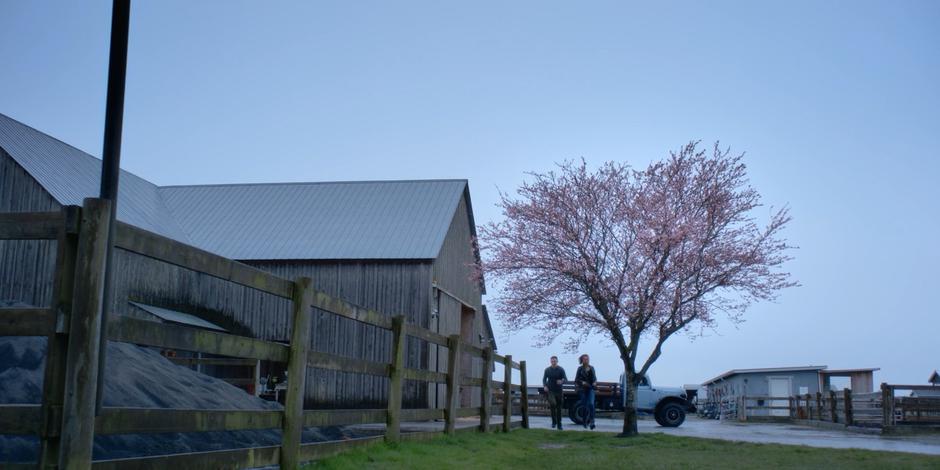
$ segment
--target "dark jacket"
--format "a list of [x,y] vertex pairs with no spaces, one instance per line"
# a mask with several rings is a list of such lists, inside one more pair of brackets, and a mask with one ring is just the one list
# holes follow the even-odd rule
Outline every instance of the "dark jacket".
[[584,366],[579,366],[576,373],[575,383],[579,389],[586,388],[595,388],[597,380],[594,366],[589,366],[589,370],[585,370]]
[[560,366],[552,367],[550,366],[545,369],[542,381],[544,386],[548,387],[549,391],[558,393],[562,391],[562,385],[557,383],[557,380],[567,381],[568,380],[564,369]]

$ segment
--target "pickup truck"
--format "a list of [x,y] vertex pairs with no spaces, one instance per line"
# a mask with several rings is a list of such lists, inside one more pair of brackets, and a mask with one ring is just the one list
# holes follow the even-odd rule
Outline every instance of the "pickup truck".
[[[653,386],[651,381],[647,375],[641,381],[637,388],[637,408],[639,412],[651,413],[659,425],[666,427],[678,427],[684,422],[687,412],[695,412],[695,407],[684,389],[676,387],[661,387]],[[626,403],[626,397],[622,392],[625,386],[625,375],[621,374],[620,383],[612,382],[597,382],[595,393],[595,406],[597,411],[624,411]],[[586,414],[586,408],[580,403],[574,383],[568,382],[563,385],[564,399],[564,407],[568,409],[570,419],[576,424],[583,424]]]

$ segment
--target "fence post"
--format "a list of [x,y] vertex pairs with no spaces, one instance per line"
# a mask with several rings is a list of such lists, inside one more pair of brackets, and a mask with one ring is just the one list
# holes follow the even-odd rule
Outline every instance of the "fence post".
[[795,419],[797,416],[795,413],[794,404],[794,400],[792,396],[788,396],[788,414],[791,419]]
[[392,349],[389,387],[385,438],[386,442],[398,442],[400,438],[400,415],[402,404],[402,387],[404,367],[405,336],[404,329],[404,316],[399,315],[392,318]]
[[87,469],[91,467],[94,430],[94,419],[97,389],[98,361],[101,338],[101,324],[104,296],[103,292],[110,217],[110,200],[86,198],[83,205],[81,226],[78,241],[74,277],[75,281],[70,319],[64,387],[62,425],[60,442],[59,467],[71,469]]
[[282,435],[282,445],[280,451],[280,464],[282,468],[292,469],[300,467],[299,452],[303,427],[303,411],[307,365],[307,359],[310,341],[311,314],[310,310],[313,299],[312,282],[310,278],[302,277],[294,280],[292,296],[292,330],[287,372],[288,380],[285,401]]
[[747,422],[747,399],[745,394],[740,397],[740,402],[738,416],[738,420],[741,422]]
[[448,336],[447,346],[449,351],[448,356],[447,392],[446,401],[445,424],[445,432],[452,435],[456,429],[456,420],[458,416],[458,411],[460,407],[460,381],[461,373],[460,369],[461,347],[461,342],[460,335],[454,335]]
[[831,402],[830,404],[831,416],[831,420],[834,424],[838,422],[837,413],[837,396],[834,390],[830,390],[829,395],[830,393],[830,398]]
[[853,416],[852,397],[852,393],[850,389],[846,388],[844,391],[844,402],[845,422],[845,426],[852,426],[854,417]]
[[[41,468],[54,468],[58,463],[61,420],[58,411],[62,409],[64,393],[64,382],[68,341],[67,331],[59,331],[57,320],[57,331],[51,332],[47,339],[46,363],[44,373],[42,397],[41,448],[39,462]],[[72,302],[78,234],[76,229],[79,225],[82,210],[77,206],[65,206],[62,210],[65,222],[57,237],[56,254],[53,294],[53,309],[58,319],[69,318]]]
[[489,346],[484,349],[483,356],[484,363],[483,372],[483,385],[481,388],[481,410],[480,422],[481,432],[488,432],[491,412],[492,380],[492,372],[494,361],[492,346]]
[[504,358],[504,400],[503,407],[503,431],[508,433],[510,431],[511,423],[512,399],[511,391],[512,371],[512,356],[507,354]]
[[819,421],[823,421],[823,415],[822,396],[821,392],[816,392],[816,404],[817,414],[818,414],[817,418]]
[[525,430],[529,428],[529,411],[528,400],[527,377],[526,361],[523,360],[519,362],[520,366],[520,376],[521,388],[520,395],[522,419],[522,426]]
[[811,401],[812,401],[812,397],[810,393],[807,393],[805,397],[806,401],[807,415],[807,419],[812,420],[813,415]]
[[894,392],[892,387],[886,383],[881,383],[882,397],[883,419],[882,423],[884,432],[894,424]]

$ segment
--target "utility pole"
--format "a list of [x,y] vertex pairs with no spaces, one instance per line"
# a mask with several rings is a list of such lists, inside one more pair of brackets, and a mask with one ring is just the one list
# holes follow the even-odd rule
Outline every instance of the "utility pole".
[[107,323],[112,304],[112,269],[115,238],[118,197],[126,73],[129,27],[130,0],[113,0],[105,121],[100,192],[100,198],[110,200],[110,220],[104,281],[104,293],[102,307],[101,335],[97,384],[96,416],[102,406],[106,369]]

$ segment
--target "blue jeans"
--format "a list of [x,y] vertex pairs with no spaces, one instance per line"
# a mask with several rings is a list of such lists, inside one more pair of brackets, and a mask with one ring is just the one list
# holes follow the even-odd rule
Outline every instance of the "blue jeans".
[[579,400],[585,407],[587,411],[584,424],[589,425],[594,423],[595,413],[595,390],[592,388],[581,388],[579,391]]

